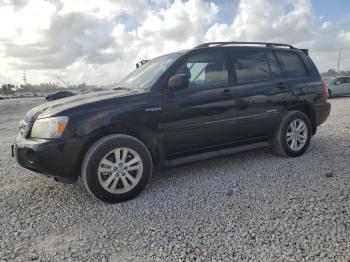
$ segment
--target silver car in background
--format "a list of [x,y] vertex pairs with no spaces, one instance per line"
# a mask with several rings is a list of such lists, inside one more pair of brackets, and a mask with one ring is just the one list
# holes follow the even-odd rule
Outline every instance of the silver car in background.
[[328,83],[329,98],[330,97],[334,97],[339,96],[350,95],[350,77],[333,77],[335,78],[330,78],[326,80]]

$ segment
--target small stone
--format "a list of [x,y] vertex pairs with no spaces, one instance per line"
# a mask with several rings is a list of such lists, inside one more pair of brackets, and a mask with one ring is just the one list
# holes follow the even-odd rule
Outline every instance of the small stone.
[[325,177],[330,178],[334,177],[334,173],[332,172],[327,172],[325,175]]
[[233,190],[229,190],[224,194],[229,197],[233,195]]

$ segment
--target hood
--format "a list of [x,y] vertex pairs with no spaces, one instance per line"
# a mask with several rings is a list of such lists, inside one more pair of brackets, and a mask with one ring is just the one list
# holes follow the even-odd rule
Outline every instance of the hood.
[[33,108],[27,112],[25,119],[27,121],[33,121],[38,118],[43,118],[53,116],[58,114],[61,112],[66,111],[80,107],[105,101],[107,100],[116,99],[137,94],[137,92],[129,90],[113,90],[109,91],[103,91],[95,92],[84,94],[80,94],[73,96],[49,102],[43,104]]

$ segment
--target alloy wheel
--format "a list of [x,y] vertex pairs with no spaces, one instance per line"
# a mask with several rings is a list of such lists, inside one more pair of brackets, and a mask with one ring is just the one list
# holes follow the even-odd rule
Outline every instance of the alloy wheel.
[[307,141],[308,137],[308,130],[306,124],[303,120],[299,119],[294,119],[290,124],[287,129],[286,139],[289,148],[294,151],[298,151],[302,149],[305,145]]
[[134,188],[138,183],[142,177],[143,169],[143,163],[141,158],[139,154],[135,151],[129,148],[125,147],[120,147],[122,148],[117,148],[111,151],[104,156],[100,162],[98,168],[98,178],[101,186],[107,191],[113,194],[122,194],[128,192]]

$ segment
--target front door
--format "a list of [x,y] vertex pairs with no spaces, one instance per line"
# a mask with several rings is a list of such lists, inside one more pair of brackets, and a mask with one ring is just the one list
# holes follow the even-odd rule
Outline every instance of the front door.
[[208,148],[227,143],[233,140],[237,133],[237,110],[235,96],[235,89],[230,82],[229,71],[227,66],[228,60],[222,52],[197,53],[198,54],[191,55],[185,59],[181,66],[173,72],[176,74],[188,74],[190,84],[188,88],[183,90],[174,91],[167,88],[164,93],[163,108],[163,127],[165,134],[165,149],[167,156],[171,155]]

